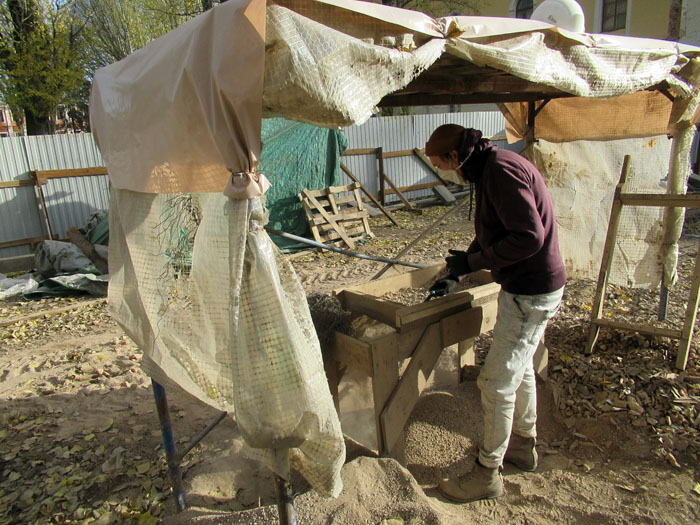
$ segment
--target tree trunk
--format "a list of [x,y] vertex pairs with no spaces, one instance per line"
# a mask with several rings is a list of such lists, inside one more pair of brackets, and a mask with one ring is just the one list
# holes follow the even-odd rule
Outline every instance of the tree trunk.
[[54,126],[50,118],[36,115],[25,109],[24,112],[25,114],[27,135],[47,135],[54,134]]
[[683,0],[671,0],[669,11],[669,20],[667,40],[676,41],[680,39],[681,22],[682,16]]

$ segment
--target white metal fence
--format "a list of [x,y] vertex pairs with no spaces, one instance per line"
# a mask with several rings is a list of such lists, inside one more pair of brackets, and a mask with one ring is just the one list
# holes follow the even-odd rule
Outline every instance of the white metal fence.
[[[445,123],[454,123],[479,129],[489,136],[503,136],[504,119],[495,106],[486,106],[468,112],[372,118],[363,125],[344,128],[351,149],[382,148],[384,153],[422,148],[434,128]],[[29,179],[30,171],[73,169],[102,166],[103,160],[91,134],[64,135],[0,138],[0,183]],[[50,225],[53,233],[63,239],[70,227],[81,227],[94,212],[107,209],[109,201],[107,175],[51,179],[42,186]],[[17,240],[45,237],[46,231],[35,186],[0,187],[0,258],[32,253],[31,245],[26,244],[7,246]],[[412,155],[384,159],[384,171],[397,187],[403,188],[436,181],[431,171]],[[376,194],[379,188],[378,162],[375,155],[344,156],[341,160],[368,190]],[[431,194],[431,189],[409,192],[406,197],[415,198]],[[498,145],[504,145],[505,141],[497,140]]]

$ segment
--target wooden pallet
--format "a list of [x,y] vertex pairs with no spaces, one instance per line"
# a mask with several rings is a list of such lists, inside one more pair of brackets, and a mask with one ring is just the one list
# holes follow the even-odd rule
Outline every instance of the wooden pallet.
[[303,189],[299,196],[305,211],[314,239],[318,242],[331,245],[345,243],[350,249],[354,249],[354,240],[367,237],[373,238],[374,236],[370,230],[368,219],[369,213],[363,203],[359,192],[360,184],[355,182],[344,186],[334,186],[317,190]]

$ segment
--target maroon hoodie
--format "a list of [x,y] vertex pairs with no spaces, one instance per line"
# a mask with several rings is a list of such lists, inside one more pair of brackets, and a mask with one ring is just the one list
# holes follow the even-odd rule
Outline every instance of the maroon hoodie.
[[566,279],[565,269],[558,247],[558,235],[552,200],[542,176],[533,164],[519,154],[489,144],[482,151],[475,151],[463,171],[467,179],[475,184],[475,225],[476,237],[466,252],[475,254],[481,266],[490,269],[495,280],[506,291],[513,294],[532,295],[552,292],[564,286]]

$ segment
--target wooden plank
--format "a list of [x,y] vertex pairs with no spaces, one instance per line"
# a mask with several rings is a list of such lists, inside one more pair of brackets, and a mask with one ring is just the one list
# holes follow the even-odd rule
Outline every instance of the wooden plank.
[[[439,182],[432,182],[428,183],[418,184],[415,185],[400,187],[398,189],[401,193],[405,193],[410,191],[414,191],[431,188],[438,186],[442,187],[443,185]],[[385,195],[391,195],[398,193],[392,188],[385,190]]]
[[359,189],[361,189],[381,212],[395,225],[400,226],[393,217],[382,205],[359,181],[345,165],[341,161],[340,166],[343,172],[352,180],[358,184]]
[[404,428],[420,394],[430,375],[443,349],[440,339],[438,324],[433,324],[427,327],[408,365],[401,376],[396,388],[381,411],[380,418],[385,447],[390,451],[404,432]]
[[372,318],[395,328],[396,315],[395,311],[403,306],[389,301],[384,301],[374,296],[362,293],[345,290],[337,296],[341,303],[344,309],[352,312],[366,315]]
[[371,344],[354,338],[336,331],[333,340],[329,354],[334,360],[348,366],[361,372],[368,377],[372,377],[374,372],[371,361],[372,355]]
[[413,150],[409,149],[410,150],[400,150],[388,152],[383,152],[383,157],[386,158],[394,158],[399,157],[410,156],[413,154]]
[[333,225],[337,232],[338,232],[349,248],[353,249],[354,245],[353,241],[347,236],[344,229],[342,225],[338,225],[335,221],[324,209],[318,202],[316,198],[308,193],[308,192],[305,188],[302,192],[309,200],[311,204],[313,204],[318,212],[326,219],[329,224]]
[[458,343],[459,361],[460,370],[466,366],[476,366],[476,343],[477,337],[472,337]]
[[362,201],[359,191],[359,183],[354,183],[355,187],[353,191],[355,199],[357,203],[358,209],[364,214],[362,219],[362,223],[364,228],[365,234],[372,238],[376,236],[371,232],[368,219],[369,217],[369,212],[365,207]]
[[693,208],[700,207],[700,194],[689,195],[657,194],[637,194],[627,193],[620,195],[621,201],[623,205],[643,206],[664,207],[672,207]]
[[13,272],[25,272],[33,269],[35,265],[35,258],[34,254],[30,254],[24,255],[10,257],[0,258],[0,273],[7,274]]
[[342,156],[352,156],[372,154],[376,154],[378,148],[364,148],[360,149],[348,149],[343,152]]
[[1,181],[0,182],[0,188],[10,188],[30,186],[35,186],[35,180],[22,179],[24,180]]
[[[493,283],[473,288],[446,295],[446,296],[434,299],[428,302],[402,308],[396,312],[396,328],[402,330],[414,323],[424,323],[433,322],[462,309],[467,304],[474,304],[478,298],[480,304],[485,304],[489,302],[496,302],[500,289],[500,285]],[[449,344],[453,344],[462,339],[458,339]]]
[[655,327],[650,325],[638,325],[606,319],[596,319],[591,321],[598,327],[602,327],[611,328],[628,331],[633,331],[648,335],[655,336],[667,337],[675,339],[680,339],[682,334],[681,330],[671,329],[659,327]]
[[413,151],[414,155],[425,165],[428,167],[428,168],[439,181],[439,182],[445,186],[448,186],[448,182],[440,176],[439,172],[432,163],[429,158],[425,155],[424,150],[416,147]]
[[47,235],[42,237],[36,237],[26,238],[9,241],[5,241],[0,243],[0,248],[4,248],[24,245],[27,244],[35,244],[44,240],[48,240],[49,238]]
[[692,276],[683,329],[679,344],[679,348],[676,360],[676,368],[682,371],[687,367],[690,350],[690,346],[694,330],[698,306],[700,283],[700,244],[699,250],[696,256],[694,271]]
[[[350,212],[346,211],[342,211],[334,218],[336,222],[353,221],[362,221],[362,219],[367,217],[368,213],[366,211]],[[314,217],[313,220],[315,224],[319,225],[328,223],[322,218],[320,217]]]
[[336,412],[340,416],[339,382],[340,382],[339,364],[333,357],[324,352],[323,359],[324,369]]
[[29,173],[36,177],[37,181],[41,184],[45,184],[48,179],[75,177],[89,176],[108,175],[107,167],[91,167],[89,168],[68,169],[54,170],[38,170],[32,171]]
[[39,209],[41,217],[43,220],[46,233],[49,238],[53,238],[53,234],[47,210],[45,197],[43,191],[42,184],[46,183],[46,180],[40,178],[37,171],[31,171],[29,173],[36,183],[35,191],[38,197]]
[[[372,381],[373,399],[375,410],[375,421],[377,432],[377,446],[379,454],[382,455],[390,452],[392,447],[387,445],[387,441],[385,437],[386,426],[382,425],[381,415],[387,402],[392,395],[399,381],[399,367],[397,355],[395,334],[388,334],[377,339],[372,342],[372,359],[373,377]],[[394,443],[399,440],[394,439]]]
[[474,338],[490,330],[495,326],[498,310],[498,305],[496,301],[479,306],[468,308],[450,315],[442,317],[439,322],[440,326],[440,335],[443,347],[445,347]]
[[600,320],[603,311],[605,290],[607,286],[608,278],[612,263],[614,246],[617,235],[622,206],[620,196],[623,192],[626,186],[627,177],[629,173],[631,157],[627,154],[624,158],[623,165],[619,181],[615,189],[611,210],[608,229],[604,246],[596,291],[594,297],[594,303],[591,314],[591,323],[585,353],[591,354],[596,343],[599,333],[599,325],[593,321]]
[[385,181],[386,177],[384,168],[383,157],[383,151],[381,147],[377,149],[376,157],[378,161],[378,171],[379,175],[378,188],[379,188],[378,195],[379,200],[384,206],[385,202]]
[[314,221],[314,214],[311,207],[306,198],[300,195],[300,199],[302,203],[312,234],[316,242],[321,242],[323,241],[320,234],[319,229]]
[[445,270],[445,264],[443,263],[424,268],[410,271],[378,280],[360,284],[333,291],[335,295],[345,291],[354,291],[373,295],[378,297],[387,293],[405,288],[412,288],[419,287],[434,279]]
[[329,186],[329,187],[311,190],[307,189],[308,193],[317,197],[325,197],[332,194],[344,193],[348,193],[353,191],[354,187],[354,182],[353,184],[336,186]]
[[[342,154],[342,156],[354,156],[361,155],[376,154],[378,149],[382,148],[360,148],[358,149],[351,149],[345,150]],[[398,151],[386,152],[382,152],[383,158],[392,158],[396,157],[409,156],[412,154],[412,150],[396,150]]]
[[384,174],[384,179],[389,186],[393,189],[401,201],[405,204],[406,208],[410,211],[417,211],[414,205],[408,201],[408,200],[398,188],[394,184],[385,172]]

